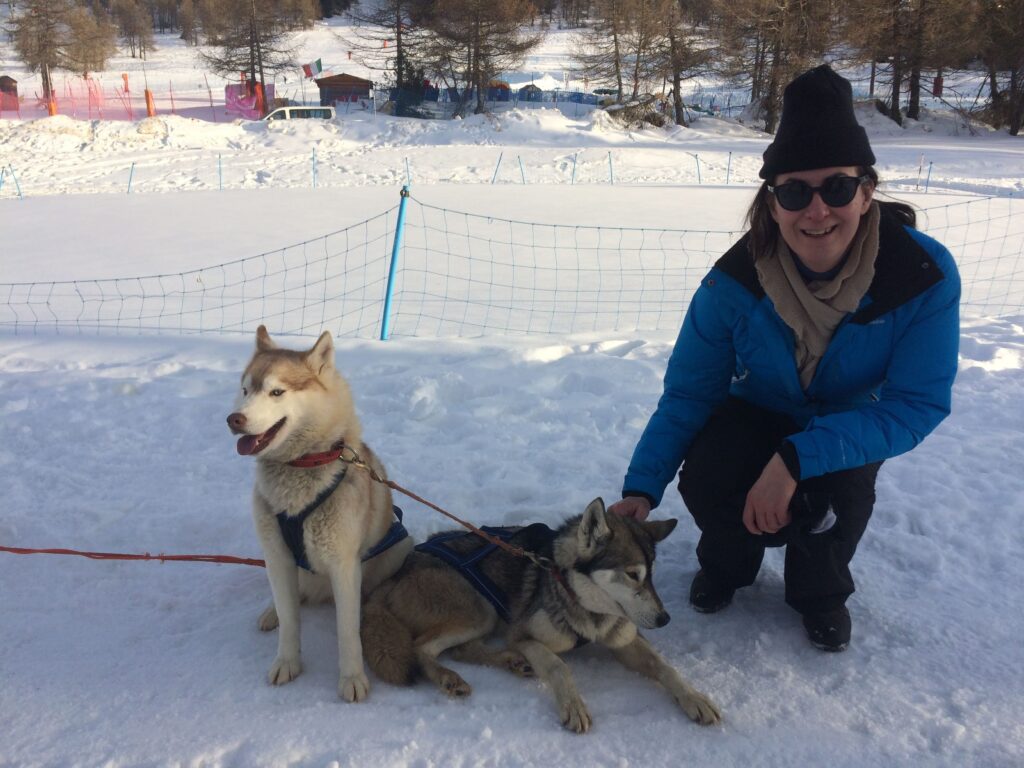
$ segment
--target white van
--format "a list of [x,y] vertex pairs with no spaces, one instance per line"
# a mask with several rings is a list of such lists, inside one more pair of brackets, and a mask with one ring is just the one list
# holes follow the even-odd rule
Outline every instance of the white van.
[[308,119],[334,119],[336,115],[334,107],[330,106],[320,106],[316,107],[304,106],[288,106],[276,108],[262,119],[266,121],[277,120]]

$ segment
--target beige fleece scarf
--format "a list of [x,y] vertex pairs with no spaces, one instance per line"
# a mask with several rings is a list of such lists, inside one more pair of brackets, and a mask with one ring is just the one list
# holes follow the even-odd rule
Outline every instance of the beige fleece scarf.
[[845,315],[856,310],[872,281],[879,243],[879,207],[874,201],[861,221],[842,269],[832,280],[805,283],[794,261],[795,257],[780,236],[775,252],[756,260],[755,265],[761,284],[780,316],[795,334],[795,357],[802,388],[808,387],[837,327]]

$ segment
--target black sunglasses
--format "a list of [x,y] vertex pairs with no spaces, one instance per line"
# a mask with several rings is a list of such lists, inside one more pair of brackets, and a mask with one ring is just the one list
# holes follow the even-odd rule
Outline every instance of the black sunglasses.
[[823,202],[830,207],[844,207],[852,201],[860,185],[870,181],[870,176],[866,174],[855,177],[838,175],[827,178],[821,186],[813,187],[803,181],[793,180],[777,186],[768,185],[768,189],[775,197],[780,206],[788,211],[799,211],[810,205],[815,192],[819,193]]

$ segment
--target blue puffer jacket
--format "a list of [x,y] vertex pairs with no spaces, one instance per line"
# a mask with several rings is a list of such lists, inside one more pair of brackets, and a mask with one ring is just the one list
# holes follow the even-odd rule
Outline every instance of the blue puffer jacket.
[[806,392],[802,389],[794,357],[794,336],[760,286],[744,237],[717,262],[694,295],[666,371],[663,394],[635,450],[624,483],[624,495],[646,495],[656,507],[684,459],[693,437],[730,393],[769,410],[788,414],[804,428],[780,446],[788,467],[803,479],[890,458],[913,448],[948,415],[958,358],[960,279],[952,256],[940,243],[904,225],[883,211],[874,279],[858,309],[841,322]]

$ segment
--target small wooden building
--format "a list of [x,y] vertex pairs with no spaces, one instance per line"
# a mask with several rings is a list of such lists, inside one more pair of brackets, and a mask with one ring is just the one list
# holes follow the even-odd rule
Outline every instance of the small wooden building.
[[0,112],[7,111],[19,111],[19,105],[17,81],[9,76],[5,75],[0,77]]
[[338,74],[314,80],[320,92],[320,106],[332,106],[338,102],[356,102],[362,99],[369,99],[373,88],[373,82],[347,74]]
[[518,90],[518,98],[520,101],[533,102],[539,102],[543,100],[543,92],[539,87],[532,83],[531,83],[524,86]]

